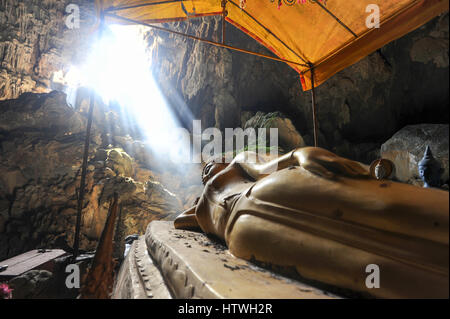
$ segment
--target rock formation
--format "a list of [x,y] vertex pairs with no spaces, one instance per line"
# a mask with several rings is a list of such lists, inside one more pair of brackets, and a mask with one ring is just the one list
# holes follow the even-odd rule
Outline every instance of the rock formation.
[[424,185],[419,177],[418,164],[423,157],[425,151],[425,147],[429,144],[434,156],[439,162],[444,171],[441,177],[441,184],[448,184],[449,180],[449,126],[444,124],[422,124],[420,125],[411,125],[404,127],[383,144],[381,148],[381,156],[392,161],[395,166],[395,175],[398,180],[418,185]]
[[[48,92],[53,85],[52,80],[55,72],[62,70],[67,71],[71,63],[77,62],[85,52],[85,48],[89,44],[87,39],[91,36],[90,30],[93,24],[93,4],[87,0],[64,1],[54,0],[23,0],[19,1],[13,0],[1,0],[0,5],[0,56],[0,100],[18,98],[23,92]],[[65,23],[66,19],[66,8],[69,3],[80,5],[80,29],[68,29]]]
[[[79,186],[80,170],[83,151],[86,121],[85,114],[75,110],[66,104],[66,94],[53,92],[48,94],[25,93],[17,99],[0,102],[0,150],[0,260],[37,247],[53,247],[66,248],[72,246],[76,212],[76,193]],[[119,143],[110,144],[105,131],[111,124],[95,122],[93,126],[87,177],[87,191],[83,212],[81,249],[94,249],[105,222],[109,201],[115,191],[119,193],[122,210],[121,232],[125,235],[144,232],[147,224],[154,219],[170,218],[181,211],[201,189],[200,184],[200,171],[190,176],[198,176],[198,180],[174,178],[171,171],[160,172],[149,169],[149,163],[133,159],[122,147]],[[101,106],[97,105],[98,113],[101,113]],[[135,144],[139,142],[127,137]]]
[[[270,128],[276,128],[278,131],[278,144],[283,150],[288,151],[297,148],[306,146],[306,145],[302,137],[293,125],[290,119],[286,117],[282,114],[280,112],[276,112],[265,114],[261,112],[257,112],[255,115],[245,122],[244,129],[251,128],[257,129],[258,128],[266,128],[267,135],[270,131]],[[269,136],[266,139],[267,143],[269,140]]]
[[46,270],[31,270],[22,275],[15,278],[10,281],[10,284],[13,289],[13,298],[18,299],[40,299],[52,297],[56,297],[53,291],[54,283],[54,278],[52,273]]

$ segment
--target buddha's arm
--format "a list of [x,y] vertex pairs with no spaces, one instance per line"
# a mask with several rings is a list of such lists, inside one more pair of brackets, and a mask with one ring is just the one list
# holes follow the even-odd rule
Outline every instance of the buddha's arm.
[[264,177],[278,170],[280,170],[290,166],[298,166],[299,164],[298,160],[293,156],[294,151],[292,151],[275,159],[268,161],[269,162],[257,161],[254,163],[247,160],[249,152],[244,152],[237,155],[232,164],[238,165],[251,177],[256,180]]
[[233,162],[241,167],[248,175],[257,180],[266,176],[276,171],[292,166],[299,166],[317,175],[327,178],[332,178],[337,175],[343,175],[351,177],[368,177],[370,172],[357,162],[344,158],[338,156],[324,149],[313,147],[306,147],[297,149],[277,158],[267,162],[260,161],[252,162],[248,161],[250,152],[245,152],[241,153],[235,158]]

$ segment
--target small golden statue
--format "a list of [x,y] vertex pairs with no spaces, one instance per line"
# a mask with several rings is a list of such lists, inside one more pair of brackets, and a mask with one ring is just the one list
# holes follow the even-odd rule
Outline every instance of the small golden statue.
[[394,165],[390,160],[384,159],[378,159],[374,161],[373,161],[371,165],[370,166],[370,175],[378,180],[387,179],[391,176],[393,171]]
[[[379,297],[395,298],[400,297],[433,297],[448,298],[449,228],[449,197],[447,192],[435,189],[428,189],[371,177],[370,172],[360,163],[343,158],[321,148],[307,147],[294,150],[278,158],[269,160],[248,152],[240,153],[229,165],[212,161],[205,166],[203,172],[204,191],[195,206],[181,214],[175,221],[175,227],[184,229],[201,228],[205,233],[216,236],[225,241],[231,253],[240,258],[288,268],[294,267],[302,277]],[[250,155],[257,156],[257,162],[252,164],[245,161]],[[371,285],[372,276],[377,276],[379,285]],[[378,269],[378,274],[372,274],[369,269]]]

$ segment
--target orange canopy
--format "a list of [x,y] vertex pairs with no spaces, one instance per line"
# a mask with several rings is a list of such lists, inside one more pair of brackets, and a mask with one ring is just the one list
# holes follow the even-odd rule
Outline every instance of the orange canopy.
[[[226,20],[261,43],[282,59],[293,62],[288,64],[300,73],[304,91],[311,89],[311,67],[314,71],[314,86],[319,85],[336,73],[349,66],[388,43],[419,27],[434,17],[448,10],[449,0],[307,0],[304,4],[295,0],[282,0],[282,6],[277,10],[278,0],[247,0],[244,9],[240,8],[239,0],[227,0],[226,5]],[[223,15],[222,0],[95,0],[98,13],[103,12],[106,19],[125,23],[123,18],[145,24],[172,21],[210,15]],[[366,21],[373,12],[368,5],[378,5],[380,16],[380,28],[367,28]]]

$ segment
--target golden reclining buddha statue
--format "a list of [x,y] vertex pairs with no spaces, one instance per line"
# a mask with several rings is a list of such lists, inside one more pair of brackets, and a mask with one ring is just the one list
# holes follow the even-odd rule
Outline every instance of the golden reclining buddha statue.
[[[175,227],[183,229],[201,228],[205,233],[216,236],[225,241],[231,253],[238,257],[280,267],[295,268],[301,277],[381,298],[428,297],[448,298],[449,284],[448,276],[449,256],[449,192],[436,189],[429,189],[386,180],[377,180],[371,177],[367,169],[360,163],[343,158],[321,148],[305,147],[271,160],[247,152],[239,153],[229,165],[212,160],[203,169],[204,191],[195,206],[179,215],[175,221]],[[367,284],[367,265],[378,266],[379,289]],[[253,163],[244,160],[250,156],[257,156],[257,161]]]

